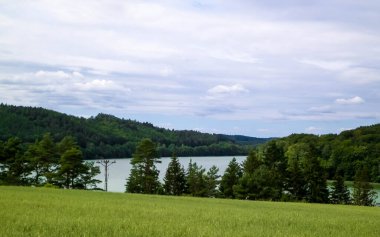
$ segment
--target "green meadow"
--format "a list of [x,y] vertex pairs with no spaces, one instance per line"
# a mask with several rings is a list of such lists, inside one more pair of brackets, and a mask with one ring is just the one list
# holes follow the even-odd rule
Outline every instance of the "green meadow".
[[368,207],[316,204],[250,201],[219,199],[128,194],[41,188],[0,186],[0,236],[138,236],[217,236],[342,236],[346,237],[351,236],[380,236],[380,207]]

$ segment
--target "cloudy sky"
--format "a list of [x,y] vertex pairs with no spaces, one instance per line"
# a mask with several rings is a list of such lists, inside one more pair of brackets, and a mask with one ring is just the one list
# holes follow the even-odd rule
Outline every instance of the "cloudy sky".
[[119,117],[151,122],[157,126],[176,129],[193,129],[205,132],[248,135],[260,137],[281,136],[302,132],[319,134],[333,133],[363,125],[380,123],[380,0],[359,1],[355,0],[264,0],[260,1],[248,0],[223,1],[219,0],[193,1],[171,1],[167,0],[137,1],[89,1],[47,0],[43,1],[1,0],[0,5],[0,102],[16,105],[39,106],[74,115],[89,117],[101,112],[112,114]]

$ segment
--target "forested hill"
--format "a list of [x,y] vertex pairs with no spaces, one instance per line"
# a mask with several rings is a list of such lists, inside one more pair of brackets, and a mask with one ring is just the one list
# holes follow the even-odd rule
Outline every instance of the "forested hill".
[[347,180],[353,180],[357,171],[363,168],[367,170],[369,178],[372,182],[380,182],[380,123],[374,125],[361,127],[351,130],[344,131],[339,134],[330,134],[317,136],[309,134],[293,134],[287,137],[279,139],[275,142],[282,146],[288,160],[294,159],[302,162],[303,157],[317,156],[322,166],[327,172],[327,177],[332,180],[336,174],[341,175]]
[[121,119],[111,115],[103,114],[99,114],[95,117],[85,118],[72,116],[43,108],[16,106],[0,104],[0,141],[16,136],[26,142],[33,142],[37,139],[41,139],[44,133],[50,133],[54,139],[59,140],[68,135],[74,137],[82,149],[86,159],[90,159],[100,157],[131,157],[137,143],[144,138],[150,138],[158,144],[160,155],[165,156],[169,156],[175,151],[177,155],[182,156],[234,155],[246,155],[253,146],[264,143],[271,139],[250,137],[244,136],[234,136],[218,134],[211,134],[194,131],[185,130],[181,131],[172,130],[156,127],[149,123],[144,123],[126,119]]

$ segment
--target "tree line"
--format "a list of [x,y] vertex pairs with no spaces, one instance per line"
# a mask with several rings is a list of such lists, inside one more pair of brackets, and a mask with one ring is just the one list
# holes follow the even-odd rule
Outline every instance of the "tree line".
[[[191,160],[186,169],[179,163],[175,153],[166,171],[163,184],[158,180],[159,172],[155,165],[160,162],[158,149],[158,145],[149,139],[144,139],[139,142],[131,160],[132,168],[126,184],[126,192],[137,193],[179,195],[187,195],[203,197],[213,197],[255,200],[291,201],[368,205],[374,205],[375,193],[369,182],[374,169],[366,162],[358,160],[352,170],[340,166],[331,174],[330,167],[322,157],[318,143],[310,142],[310,136],[302,136],[307,138],[299,139],[295,142],[288,141],[289,137],[284,139],[273,140],[251,151],[244,162],[240,165],[234,158],[229,164],[223,175],[219,175],[219,171],[216,165],[207,170]],[[72,136],[66,136],[57,143],[49,132],[41,138],[29,144],[16,137],[12,137],[7,140],[0,141],[0,185],[27,185],[85,189],[93,189],[100,181],[93,178],[100,173],[99,168],[92,162],[84,161],[82,151]],[[354,184],[352,195],[344,183],[353,171]],[[329,187],[326,180],[332,175],[334,182]]]
[[0,140],[6,140],[11,137],[16,136],[26,142],[33,142],[44,134],[50,132],[54,140],[60,140],[67,136],[71,136],[76,138],[77,143],[80,147],[86,160],[102,157],[124,158],[131,157],[139,141],[144,138],[150,138],[158,144],[158,151],[161,156],[170,156],[174,151],[181,156],[208,156],[231,155],[247,155],[249,150],[252,146],[266,142],[269,139],[243,136],[231,136],[227,135],[202,133],[197,131],[185,130],[180,131],[156,127],[150,123],[144,122],[139,122],[134,120],[118,118],[114,116],[101,113],[95,116],[88,118],[77,117],[42,108],[16,106],[0,104]]
[[84,161],[83,154],[74,138],[70,136],[66,136],[58,142],[54,141],[50,133],[46,133],[40,140],[37,140],[33,143],[23,143],[22,140],[16,137],[12,137],[5,141],[0,141],[0,184],[5,185],[26,185],[67,188],[86,189],[91,189],[96,188],[96,183],[102,182],[93,178],[100,173],[99,167],[95,166],[93,162]]
[[186,169],[180,164],[175,154],[173,155],[166,171],[163,183],[159,181],[159,172],[154,165],[160,162],[156,144],[149,139],[144,139],[138,145],[131,161],[132,167],[130,175],[127,179],[126,186],[126,192],[133,193],[179,195],[188,195],[200,197],[212,197],[252,200],[297,201],[317,203],[352,204],[370,206],[375,204],[376,193],[369,182],[368,167],[363,166],[356,170],[352,195],[344,183],[344,174],[340,172],[335,173],[331,188],[327,183],[327,171],[322,165],[316,148],[308,144],[291,145],[284,150],[283,141],[271,141],[259,149],[252,150],[241,165],[233,158],[222,176],[218,175],[219,171],[215,165],[206,171],[203,167],[191,161]]

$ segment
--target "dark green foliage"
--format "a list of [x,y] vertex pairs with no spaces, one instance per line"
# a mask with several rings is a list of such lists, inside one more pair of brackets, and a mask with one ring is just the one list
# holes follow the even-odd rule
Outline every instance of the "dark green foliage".
[[216,197],[220,196],[220,193],[218,189],[220,181],[220,179],[219,181],[220,175],[218,175],[219,170],[216,166],[212,166],[208,171],[205,177],[206,189],[206,196],[209,197]]
[[344,173],[344,180],[353,180],[358,167],[363,166],[369,167],[369,180],[372,182],[380,182],[380,124],[370,126],[362,127],[352,130],[344,131],[338,135],[332,134],[323,135],[319,136],[307,134],[294,134],[280,140],[286,143],[288,147],[295,144],[307,144],[314,147],[315,153],[320,161],[320,165],[327,171],[327,179],[334,179],[335,173],[337,171]]
[[86,161],[83,163],[85,167],[85,172],[81,173],[78,178],[77,187],[76,185],[77,188],[90,189],[97,189],[97,187],[96,185],[102,181],[95,179],[94,178],[94,177],[101,173],[100,170],[99,166],[95,166],[95,164],[94,162]]
[[235,198],[235,196],[233,190],[234,186],[238,184],[239,180],[242,176],[242,169],[239,163],[237,163],[236,158],[233,158],[226,169],[222,177],[222,178],[220,186],[220,190],[223,196],[227,198]]
[[261,165],[251,174],[244,173],[239,183],[239,185],[235,186],[235,196],[241,199],[258,200],[280,200],[281,196],[281,189],[278,188],[276,177],[276,174],[265,166],[266,165]]
[[308,202],[327,203],[329,194],[327,187],[327,180],[326,175],[324,170],[321,166],[319,161],[312,147],[308,147],[306,151],[308,155],[303,160],[303,172],[306,185],[306,193],[305,197]]
[[166,171],[166,173],[164,179],[164,183],[163,187],[166,194],[173,195],[182,195],[185,191],[186,185],[186,181],[185,172],[183,166],[180,164],[178,159],[174,153]]
[[237,185],[233,186],[234,194],[234,196],[240,199],[253,199],[254,194],[257,190],[256,183],[255,185],[253,176],[256,171],[260,166],[263,163],[258,159],[257,155],[257,151],[251,150],[246,160],[244,161],[243,166],[243,174],[239,181]]
[[12,106],[0,104],[0,141],[15,136],[19,137],[26,142],[33,142],[44,134],[49,132],[54,135],[54,140],[60,140],[67,136],[71,136],[76,138],[83,153],[85,159],[95,159],[99,157],[131,157],[139,141],[145,138],[151,138],[154,142],[158,144],[158,151],[161,156],[169,156],[175,152],[180,156],[200,156],[239,155],[246,155],[251,147],[268,141],[270,139],[255,138],[243,136],[233,136],[201,133],[194,131],[177,131],[155,127],[149,123],[143,123],[132,120],[124,119],[120,119],[111,115],[102,114],[86,119],[72,116],[41,108]]
[[[278,141],[270,141],[265,145],[263,153],[263,167],[261,167],[261,173],[259,177],[262,179],[262,186],[271,186],[270,190],[263,190],[267,193],[272,193],[268,195],[274,200],[278,200],[281,198],[285,185],[286,175],[287,161],[285,157],[284,150],[281,143]],[[268,176],[266,180],[265,176]]]
[[142,185],[144,181],[143,178],[143,174],[142,170],[135,166],[133,166],[130,172],[130,175],[125,186],[126,186],[126,191],[124,192],[131,193],[142,193],[144,192],[143,187]]
[[23,152],[22,141],[18,138],[12,137],[4,142],[0,141],[0,184],[2,183],[14,185],[24,185],[28,184],[28,176],[30,172],[29,168],[27,167],[25,159],[22,154]]
[[350,204],[351,202],[350,193],[347,187],[348,186],[345,186],[343,177],[341,175],[337,174],[333,183],[332,192],[331,190],[330,197],[330,202],[334,204]]
[[288,160],[286,181],[285,188],[289,194],[291,200],[301,200],[305,198],[306,194],[306,181],[304,178],[304,171],[302,165],[302,161],[306,159],[307,154],[305,144],[301,143],[300,144],[296,144],[289,146],[286,155]]
[[234,187],[234,195],[238,198],[242,199],[263,200],[281,200],[284,183],[284,174],[286,167],[283,151],[280,147],[277,146],[276,142],[270,142],[263,147],[263,151],[259,157],[256,151],[251,151],[243,165],[244,169],[243,175],[239,182],[239,184]]
[[[328,192],[325,171],[321,166],[316,153],[312,146],[305,143],[301,143],[286,147],[282,141],[271,141],[263,146],[258,152],[252,151],[249,155],[244,163],[244,172],[237,185],[234,186],[234,195],[238,198],[242,199],[263,200],[304,200],[310,202],[315,202],[328,203]],[[287,150],[285,154],[283,150]]]
[[158,157],[156,146],[150,139],[143,139],[138,145],[131,161],[132,166],[131,173],[126,185],[126,191],[133,193],[140,193],[151,194],[158,193],[160,187],[160,183],[158,179],[159,172],[156,168],[155,164],[161,162]]
[[83,155],[75,141],[72,137],[64,137],[60,143],[56,144],[48,132],[42,139],[30,144],[23,143],[20,139],[12,137],[5,142],[0,142],[0,184],[17,185],[27,185],[50,186],[86,189],[88,185],[93,187],[98,181],[92,178],[100,173],[98,167],[94,167],[92,163],[85,163],[83,160]]
[[353,199],[353,204],[363,206],[373,206],[375,203],[376,196],[376,192],[374,192],[373,188],[368,181],[369,180],[368,173],[368,169],[365,167],[359,169],[356,173],[354,182]]
[[78,148],[72,147],[65,151],[61,156],[60,162],[60,167],[58,172],[58,176],[62,178],[62,185],[66,188],[74,188],[76,185],[76,180],[79,176],[81,174],[86,172],[87,171],[87,167],[86,166],[83,162],[83,157],[82,153]]
[[244,173],[249,174],[253,174],[254,172],[262,163],[258,158],[257,152],[255,150],[251,150],[247,158],[243,163],[243,169]]
[[207,195],[205,175],[205,170],[202,166],[198,166],[196,162],[194,162],[194,163],[190,160],[186,175],[186,187],[187,193],[188,193],[193,196],[205,197]]
[[53,179],[58,166],[60,156],[56,145],[51,137],[50,133],[46,133],[40,141],[37,140],[34,144],[29,145],[27,150],[25,154],[26,159],[28,160],[32,170],[34,171],[34,177],[31,181],[33,185],[38,185],[42,183],[53,183]]

